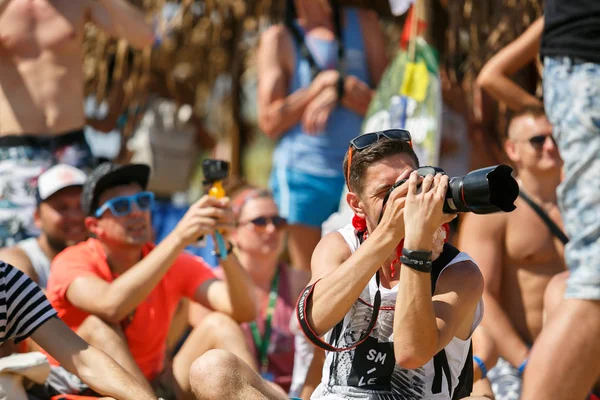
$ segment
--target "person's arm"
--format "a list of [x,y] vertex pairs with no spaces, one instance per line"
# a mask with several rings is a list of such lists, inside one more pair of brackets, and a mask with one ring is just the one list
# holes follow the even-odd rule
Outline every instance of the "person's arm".
[[543,106],[542,101],[529,93],[512,81],[509,77],[531,62],[535,60],[539,53],[540,43],[544,25],[544,18],[540,17],[518,38],[500,51],[486,63],[479,74],[477,80],[477,84],[497,100],[506,104],[511,110],[516,111],[520,110],[528,106]]
[[[483,326],[478,326],[474,332],[472,338],[473,352],[473,356],[479,358],[482,362],[486,370],[487,371],[491,370],[496,364],[498,360],[498,352],[493,338],[492,337]],[[473,382],[476,382],[482,378],[483,372],[478,363],[474,361],[473,364],[474,368],[473,375]]]
[[39,277],[34,269],[30,259],[24,251],[18,247],[13,246],[13,247],[4,248],[0,249],[0,260],[11,265],[20,270],[24,273],[36,283],[39,283]]
[[[455,336],[460,337],[459,330],[472,323],[472,318],[483,290],[483,279],[476,265],[470,261],[463,261],[453,265],[441,274],[436,285],[436,294],[432,297],[431,289],[431,278],[429,273],[423,273],[402,265],[394,318],[394,346],[397,363],[404,368],[416,369],[422,366],[449,343]],[[430,243],[428,248],[423,241],[406,239],[405,244],[407,248],[427,251],[432,248]]]
[[485,283],[484,294],[485,312],[482,324],[495,341],[499,354],[514,366],[519,366],[527,357],[529,350],[527,346],[515,330],[510,320],[500,305],[500,293],[504,256],[504,243],[506,224],[506,214],[481,215],[467,214],[462,221],[459,246],[476,261],[483,274]]
[[197,202],[192,205],[173,231],[144,258],[112,282],[107,282],[97,277],[91,276],[81,276],[74,279],[66,291],[66,296],[69,302],[83,311],[93,314],[108,322],[118,323],[133,311],[152,291],[171,267],[178,256],[184,248],[193,243],[201,236],[213,233],[215,228],[220,227],[224,229],[230,228],[229,219],[233,220],[233,216],[225,220],[226,211],[222,208],[227,205],[228,200],[221,201],[205,195]]
[[333,328],[349,311],[354,303],[359,297],[362,291],[398,243],[387,229],[382,229],[378,227],[360,247],[352,255],[342,236],[338,232],[334,232],[321,239],[313,253],[311,264],[312,275],[311,283],[315,284],[312,295],[308,303],[306,313],[307,319],[313,330],[320,337]]
[[124,0],[95,0],[90,2],[90,20],[96,25],[110,35],[126,40],[132,47],[140,49],[153,44],[154,40],[154,33],[151,27],[145,20],[144,14],[138,9]]
[[57,318],[51,318],[38,328],[31,336],[33,340],[59,362],[66,369],[77,376],[92,389],[101,394],[121,400],[156,400],[156,396],[143,387],[128,373],[124,370],[111,358],[103,352],[92,347],[70,329],[64,322]]
[[300,121],[306,107],[325,87],[335,85],[339,75],[337,71],[331,70],[320,72],[308,88],[300,88],[288,96],[288,89],[293,72],[294,52],[293,44],[285,27],[281,25],[274,25],[266,30],[261,36],[257,55],[258,87],[257,99],[258,103],[258,123],[261,130],[269,137],[276,138]]
[[[394,351],[397,364],[405,368],[414,369],[420,367],[429,361],[455,337],[465,339],[469,337],[474,314],[483,290],[483,277],[475,264],[470,261],[461,261],[443,271],[438,278],[435,293],[432,298],[430,273],[421,272],[402,263],[393,323]],[[404,209],[405,233],[404,249],[428,252],[433,251],[433,236],[442,224],[450,221],[456,216],[443,213],[442,209],[448,186],[448,177],[439,174],[435,176],[429,175],[423,179],[418,193],[417,188],[419,177],[416,171],[411,173],[408,183],[408,192]]]
[[249,275],[239,262],[237,258],[234,254],[230,254],[221,264],[225,276],[225,280],[212,280],[205,283],[198,288],[193,299],[203,305],[213,310],[221,312],[230,316],[238,322],[249,322],[256,318],[257,307],[254,284]]
[[361,10],[359,12],[360,28],[363,33],[363,39],[370,82],[371,82],[370,88],[366,83],[361,81],[356,77],[351,75],[346,77],[344,83],[344,95],[341,102],[342,105],[360,115],[365,115],[375,92],[374,90],[378,85],[385,70],[388,64],[388,59],[385,45],[386,41],[379,23],[377,14],[373,11]]

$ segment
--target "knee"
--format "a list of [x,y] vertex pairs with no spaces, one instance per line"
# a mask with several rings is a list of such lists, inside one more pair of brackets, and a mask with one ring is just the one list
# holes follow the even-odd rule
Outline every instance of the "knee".
[[227,393],[231,393],[235,390],[234,387],[240,381],[239,376],[239,370],[240,364],[236,356],[230,352],[223,350],[210,350],[204,354],[193,362],[191,367],[189,376],[190,382],[190,387],[198,400],[204,399],[227,398]]
[[202,321],[197,328],[201,330],[203,334],[202,336],[206,338],[206,336],[213,337],[217,340],[231,340],[232,336],[243,338],[243,332],[239,324],[232,318],[220,312],[212,312],[204,317]]
[[123,341],[124,336],[121,328],[116,325],[107,323],[98,317],[90,314],[84,321],[77,330],[78,335],[80,336],[89,343],[97,347],[102,343],[102,347],[111,344],[119,343]]

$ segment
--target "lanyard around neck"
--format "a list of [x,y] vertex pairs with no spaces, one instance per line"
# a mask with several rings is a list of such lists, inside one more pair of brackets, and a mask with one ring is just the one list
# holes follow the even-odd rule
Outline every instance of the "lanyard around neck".
[[272,328],[272,320],[278,295],[279,281],[279,268],[278,266],[273,278],[269,295],[269,298],[265,314],[265,321],[264,332],[261,338],[259,329],[255,320],[249,323],[255,347],[259,357],[261,366],[261,372],[266,372],[268,365],[268,353]]

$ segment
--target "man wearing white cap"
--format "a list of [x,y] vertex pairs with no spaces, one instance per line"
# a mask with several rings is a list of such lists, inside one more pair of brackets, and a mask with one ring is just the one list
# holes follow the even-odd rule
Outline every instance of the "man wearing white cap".
[[84,215],[81,208],[81,193],[83,184],[86,179],[86,174],[77,168],[64,164],[59,164],[45,171],[38,177],[37,197],[37,205],[34,215],[35,223],[42,233],[37,237],[26,239],[9,248],[0,249],[0,259],[20,269],[41,287],[45,289],[48,279],[52,259],[61,251],[68,246],[81,242],[87,238],[87,232],[84,225]]

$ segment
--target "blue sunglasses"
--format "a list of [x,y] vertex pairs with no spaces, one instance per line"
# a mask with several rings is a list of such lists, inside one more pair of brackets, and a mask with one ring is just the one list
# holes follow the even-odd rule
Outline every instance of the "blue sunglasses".
[[132,212],[132,204],[135,202],[138,209],[142,211],[146,211],[151,209],[154,203],[154,193],[150,192],[141,192],[134,195],[116,197],[105,202],[101,207],[96,210],[95,215],[98,218],[102,216],[106,210],[110,210],[114,216],[119,217],[126,216]]

